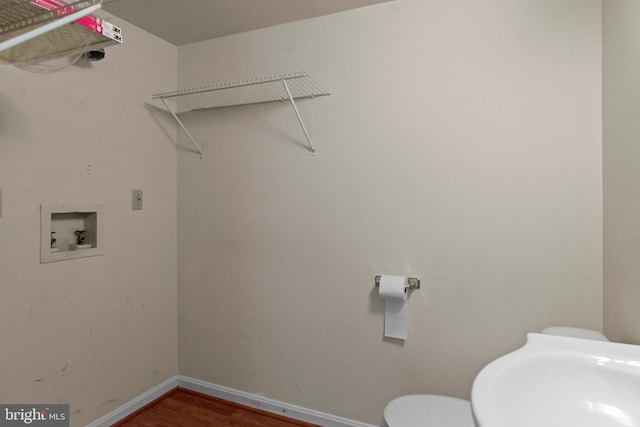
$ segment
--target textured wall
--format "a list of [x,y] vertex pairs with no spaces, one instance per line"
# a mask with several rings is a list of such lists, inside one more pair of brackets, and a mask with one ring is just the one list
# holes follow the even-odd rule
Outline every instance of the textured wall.
[[604,305],[605,331],[609,338],[618,341],[640,344],[640,313],[637,306],[640,301],[640,266],[638,262],[640,251],[640,201],[638,197],[638,188],[640,184],[640,169],[638,162],[640,151],[638,140],[640,133],[637,117],[640,106],[640,90],[637,82],[640,71],[640,7],[637,2],[608,1],[603,1],[603,41],[604,45],[603,66],[604,193]]
[[[0,219],[0,313],[0,401],[4,403],[70,403],[71,426],[83,426],[176,374],[177,319],[176,282],[176,129],[170,119],[144,106],[154,92],[174,88],[177,76],[177,48],[135,28],[124,26],[125,44],[107,49],[106,58],[85,68],[74,66],[52,75],[33,74],[4,64],[0,69],[0,186],[4,194],[3,215]],[[104,208],[104,255],[40,265],[40,204],[102,204]],[[131,211],[131,189],[144,189],[145,210]]]
[[[290,105],[281,103],[188,113],[183,117],[206,154],[202,162],[185,140],[178,157],[179,221],[179,373],[350,418],[377,423],[387,401],[406,393],[441,393],[467,398],[474,376],[489,360],[523,345],[526,333],[556,324],[602,329],[601,8],[599,0],[446,1],[400,0],[353,11],[179,47],[179,86],[183,88],[306,69],[333,95],[298,103],[318,152],[311,157]],[[375,274],[420,275],[423,289],[412,294],[409,339],[404,344],[382,338],[383,306],[374,289]]]

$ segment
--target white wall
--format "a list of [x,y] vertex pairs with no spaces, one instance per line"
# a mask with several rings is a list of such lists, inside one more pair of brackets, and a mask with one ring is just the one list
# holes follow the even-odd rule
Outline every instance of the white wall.
[[640,172],[637,161],[640,154],[638,121],[637,117],[640,106],[640,92],[637,81],[640,74],[640,5],[636,2],[608,1],[603,2],[604,65],[603,72],[604,179],[604,304],[605,332],[612,340],[640,344],[640,314],[637,307],[640,296],[638,256],[640,252],[640,203],[638,197],[638,187],[640,183]]
[[[131,26],[124,25],[125,44],[107,49],[106,58],[86,69],[75,67],[50,75],[34,74],[6,65],[0,67],[0,186],[4,193],[3,213],[0,223],[0,341],[0,403],[70,403],[71,426],[83,426],[176,374],[177,316],[176,172],[175,127],[170,120],[144,106],[154,92],[174,88],[177,77],[177,48]],[[102,204],[104,208],[104,256],[40,264],[40,205],[44,203]],[[131,189],[144,189],[144,211],[131,211]],[[124,24],[114,18],[110,22]]]
[[[405,393],[441,393],[467,398],[473,378],[486,362],[525,343],[525,333],[556,324],[602,329],[601,4],[595,0],[446,1],[399,0],[376,6],[179,47],[179,87],[184,88],[306,69],[333,95],[298,103],[319,153],[312,157],[304,147],[304,138],[289,105],[278,103],[185,114],[185,121],[205,152],[204,162],[189,147],[186,138],[178,160],[179,215],[179,373],[350,418],[378,423],[385,403]],[[373,286],[375,274],[419,275],[423,288],[411,296],[410,338],[404,344],[382,338],[383,306]]]

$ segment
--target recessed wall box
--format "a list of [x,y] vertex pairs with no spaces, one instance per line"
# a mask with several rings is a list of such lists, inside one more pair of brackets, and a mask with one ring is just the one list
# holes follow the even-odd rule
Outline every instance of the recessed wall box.
[[[85,257],[103,255],[103,227],[102,223],[103,207],[99,205],[43,205],[41,207],[41,251],[40,262],[45,263]],[[82,242],[78,241],[81,235],[83,237]]]

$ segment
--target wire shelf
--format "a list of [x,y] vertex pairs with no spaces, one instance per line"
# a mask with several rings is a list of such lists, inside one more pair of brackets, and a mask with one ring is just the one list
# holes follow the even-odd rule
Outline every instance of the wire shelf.
[[0,0],[0,40],[8,39],[28,30],[35,26],[43,24],[57,19],[71,8],[74,10],[81,10],[94,5],[101,4],[103,0],[93,0],[71,1],[67,2],[64,6],[50,10],[40,7],[31,0]]
[[117,44],[122,42],[121,29],[90,14],[111,0],[0,0],[0,62],[15,64],[33,64],[69,55],[77,54]]
[[295,99],[329,95],[306,71],[296,72],[233,82],[224,83],[177,91],[154,94],[152,99],[168,99],[173,101],[178,105],[188,110],[196,110],[255,104],[260,103],[289,100],[289,96],[282,82],[286,81],[292,96]]
[[75,23],[71,23],[51,31],[27,42],[18,45],[10,49],[0,52],[0,60],[13,64],[19,63],[26,64],[34,62],[40,62],[68,55],[78,54],[90,49],[94,49],[103,48],[117,43],[99,34],[91,31]]
[[289,73],[233,82],[217,84],[196,88],[153,94],[152,99],[160,99],[192,142],[203,159],[203,152],[181,121],[177,113],[170,108],[165,100],[170,100],[188,111],[246,105],[289,100],[304,133],[311,152],[315,153],[310,137],[294,100],[301,98],[310,98],[329,95],[306,71]]

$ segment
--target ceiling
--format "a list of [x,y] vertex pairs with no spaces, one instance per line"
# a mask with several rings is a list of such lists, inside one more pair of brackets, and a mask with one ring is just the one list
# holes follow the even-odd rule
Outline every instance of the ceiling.
[[109,2],[105,1],[104,10],[177,46],[304,19],[321,16],[388,1],[391,0],[119,0]]

